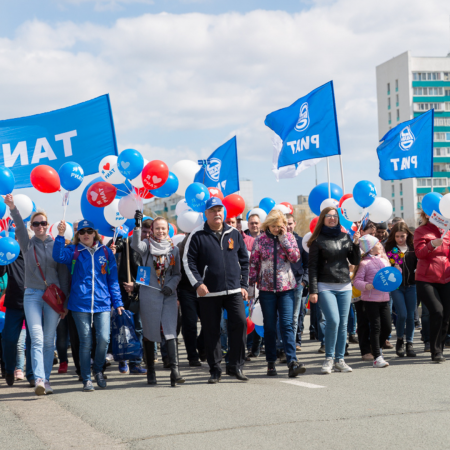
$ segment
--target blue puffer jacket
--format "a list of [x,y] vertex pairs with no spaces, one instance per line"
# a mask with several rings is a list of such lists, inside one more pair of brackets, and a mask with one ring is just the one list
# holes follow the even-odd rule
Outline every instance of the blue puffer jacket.
[[[79,255],[75,264],[74,271],[72,277],[71,290],[68,305],[69,310],[77,312],[94,313],[110,311],[112,303],[114,308],[123,307],[118,278],[117,267],[115,258],[111,250],[100,243],[92,256],[88,249],[81,244],[78,244]],[[74,259],[75,245],[70,245],[66,247],[64,237],[57,235],[53,248],[53,257],[56,262],[66,264],[70,271],[72,267],[72,262]],[[105,252],[101,247],[107,248],[108,260],[109,264],[107,264]]]

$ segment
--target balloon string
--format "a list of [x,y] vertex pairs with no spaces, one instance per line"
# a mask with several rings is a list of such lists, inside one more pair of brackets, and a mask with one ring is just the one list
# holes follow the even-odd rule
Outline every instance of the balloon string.
[[121,192],[127,195],[130,193],[125,191],[124,191],[120,189],[117,189],[117,191]]
[[363,219],[366,214],[366,210],[367,209],[363,208],[363,213],[360,220],[359,226],[357,230],[357,232],[359,232],[361,228]]

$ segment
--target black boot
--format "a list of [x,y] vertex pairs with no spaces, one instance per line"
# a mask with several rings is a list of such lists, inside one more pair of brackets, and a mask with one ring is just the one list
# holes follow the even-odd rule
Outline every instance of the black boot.
[[267,373],[268,376],[277,376],[277,370],[276,372],[275,362],[268,362]]
[[413,343],[409,343],[409,341],[406,345],[406,356],[409,357],[416,357],[416,354],[413,347]]
[[396,344],[396,354],[400,357],[404,357],[405,355],[405,353],[404,342],[402,338],[398,338]]
[[153,342],[145,340],[143,341],[144,347],[144,351],[146,355],[147,367],[147,384],[150,385],[155,385],[157,384],[155,371],[154,366],[154,342]]
[[185,378],[182,378],[178,370],[178,359],[177,344],[176,339],[166,340],[166,344],[168,355],[171,372],[170,377],[172,387],[176,387],[177,384],[181,384],[185,382]]

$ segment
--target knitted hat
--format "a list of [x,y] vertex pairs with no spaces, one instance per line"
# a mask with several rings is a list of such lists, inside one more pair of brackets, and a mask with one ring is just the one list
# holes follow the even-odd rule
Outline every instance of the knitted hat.
[[371,235],[365,235],[361,237],[360,236],[359,243],[360,247],[363,253],[368,253],[379,241],[377,238]]

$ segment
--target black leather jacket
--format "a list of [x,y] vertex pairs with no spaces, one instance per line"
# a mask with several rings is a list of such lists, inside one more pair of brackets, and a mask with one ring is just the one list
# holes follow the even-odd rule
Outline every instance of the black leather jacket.
[[330,237],[320,234],[310,247],[309,258],[309,284],[310,294],[318,294],[318,282],[335,283],[350,283],[349,268],[349,264],[358,265],[361,258],[360,249],[358,244],[354,244],[348,234],[342,232],[336,237]]

